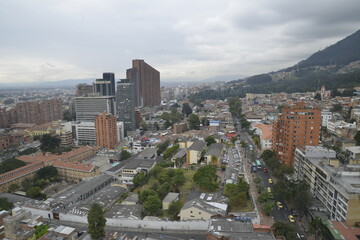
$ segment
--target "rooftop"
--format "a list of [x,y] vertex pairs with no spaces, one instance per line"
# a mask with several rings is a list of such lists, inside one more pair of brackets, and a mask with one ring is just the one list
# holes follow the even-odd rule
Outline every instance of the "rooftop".
[[188,151],[193,150],[197,151],[201,151],[205,148],[206,144],[204,141],[198,140],[199,141],[195,141],[188,149]]
[[128,205],[115,204],[105,215],[106,218],[117,219],[123,219],[140,220],[141,218],[142,204]]
[[205,155],[218,156],[220,156],[222,150],[224,146],[223,144],[219,143],[212,143],[208,148],[208,150]]
[[176,200],[179,196],[179,193],[169,192],[163,200],[163,202],[169,203]]

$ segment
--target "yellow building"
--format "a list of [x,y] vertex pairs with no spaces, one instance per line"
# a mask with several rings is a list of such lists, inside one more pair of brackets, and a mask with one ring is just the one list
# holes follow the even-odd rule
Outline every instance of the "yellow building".
[[196,141],[188,148],[186,158],[188,164],[196,164],[200,161],[202,153],[205,148],[206,144],[204,141]]

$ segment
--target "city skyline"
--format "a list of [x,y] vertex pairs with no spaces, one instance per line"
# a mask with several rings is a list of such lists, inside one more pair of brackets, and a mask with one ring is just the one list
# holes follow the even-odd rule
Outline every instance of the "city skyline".
[[39,82],[75,79],[98,78],[98,72],[114,72],[118,78],[125,78],[125,70],[131,67],[130,60],[140,58],[148,62],[161,73],[161,81],[190,81],[201,80],[217,76],[253,75],[276,70],[293,65],[314,53],[346,37],[359,29],[360,17],[358,13],[360,2],[354,0],[340,1],[306,1],[298,2],[278,1],[274,3],[259,1],[248,2],[228,1],[199,1],[195,2],[183,1],[156,1],[149,3],[128,1],[86,2],[81,1],[45,2],[29,1],[25,3],[1,1],[0,28],[3,34],[0,43],[0,83],[15,82]]

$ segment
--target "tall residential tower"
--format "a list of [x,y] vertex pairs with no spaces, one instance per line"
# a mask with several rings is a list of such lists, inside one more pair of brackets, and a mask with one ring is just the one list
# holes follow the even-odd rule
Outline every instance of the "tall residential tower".
[[278,119],[273,124],[272,148],[281,163],[287,164],[293,166],[294,162],[294,152],[297,147],[312,146],[316,146],[319,144],[321,121],[321,109],[306,106],[304,102],[299,102],[290,106],[284,106],[278,115]]

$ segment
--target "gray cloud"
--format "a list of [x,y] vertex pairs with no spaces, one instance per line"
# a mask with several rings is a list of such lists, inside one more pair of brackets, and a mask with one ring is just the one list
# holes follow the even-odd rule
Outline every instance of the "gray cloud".
[[36,1],[2,0],[0,4],[0,82],[13,81],[48,81],[72,78],[95,78],[101,76],[102,71],[113,71],[119,79],[125,76],[125,70],[131,66],[131,59],[142,58],[161,72],[162,80],[177,79],[203,79],[218,75],[241,74],[249,75],[271,71],[290,66],[307,57],[312,53],[332,44],[357,30],[360,25],[360,0],[326,0],[312,1],[308,0],[298,1],[279,0],[273,1],[261,0],[249,1],[227,0],[222,1],[208,0],[189,1],[185,0],[119,1],[114,0],[100,1],[76,0]]

